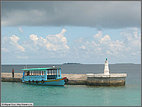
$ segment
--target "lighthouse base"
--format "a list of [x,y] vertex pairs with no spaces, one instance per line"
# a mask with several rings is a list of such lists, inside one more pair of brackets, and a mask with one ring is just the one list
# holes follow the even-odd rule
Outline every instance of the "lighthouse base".
[[128,74],[123,73],[121,74],[111,74],[107,75],[103,74],[87,74],[87,85],[102,86],[124,86],[125,84],[125,79],[127,75]]

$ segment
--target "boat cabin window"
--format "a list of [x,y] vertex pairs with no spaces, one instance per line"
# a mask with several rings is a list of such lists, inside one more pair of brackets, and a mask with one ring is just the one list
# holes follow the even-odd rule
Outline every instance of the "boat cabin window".
[[47,75],[57,75],[57,70],[47,70]]
[[31,76],[40,75],[44,75],[44,71],[23,71],[25,72],[25,76]]
[[56,79],[57,77],[57,70],[50,69],[52,70],[47,70],[47,79]]
[[30,71],[25,71],[25,76],[29,76],[30,75]]
[[43,71],[39,70],[35,71],[37,70],[30,70],[32,71],[28,70],[30,71],[26,70],[24,72],[26,73],[23,75],[28,76],[33,76],[46,75],[47,72],[47,79],[57,79],[55,78],[60,77],[61,71],[61,69],[56,70],[58,69],[48,69],[45,71],[44,69]]

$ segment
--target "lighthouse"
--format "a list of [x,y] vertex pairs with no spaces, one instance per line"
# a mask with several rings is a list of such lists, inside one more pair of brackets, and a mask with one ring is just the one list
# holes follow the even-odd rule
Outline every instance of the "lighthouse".
[[106,57],[105,64],[104,71],[104,75],[109,75],[109,68],[107,59]]
[[104,69],[104,73],[96,74],[92,74],[94,73],[87,74],[87,85],[102,86],[124,86],[125,84],[125,79],[127,76],[127,74],[125,73],[109,73],[109,70],[108,61],[106,57]]

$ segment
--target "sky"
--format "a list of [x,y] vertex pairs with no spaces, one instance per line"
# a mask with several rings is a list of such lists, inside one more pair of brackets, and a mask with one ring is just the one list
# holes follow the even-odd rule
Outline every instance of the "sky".
[[24,2],[2,2],[1,25],[1,63],[4,64],[54,64],[71,63],[94,64],[104,64],[105,58],[108,57],[108,62],[112,64],[119,63],[130,63],[141,64],[141,1],[40,1],[30,2],[26,1]]

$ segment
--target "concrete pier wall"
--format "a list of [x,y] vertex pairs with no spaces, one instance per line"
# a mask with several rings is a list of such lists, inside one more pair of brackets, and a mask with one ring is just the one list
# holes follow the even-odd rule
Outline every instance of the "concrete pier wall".
[[70,85],[87,85],[87,80],[70,80],[65,84]]
[[6,78],[2,77],[1,80],[3,82],[21,82],[23,81],[19,78]]
[[87,81],[87,85],[91,85],[102,86],[121,86],[125,85],[125,78],[123,77],[117,77],[119,78],[115,77],[96,77],[94,78],[88,78]]
[[120,74],[111,74],[107,75],[101,74],[87,74],[87,85],[91,85],[102,86],[121,86],[125,85],[125,79],[127,75],[128,74],[122,73]]

